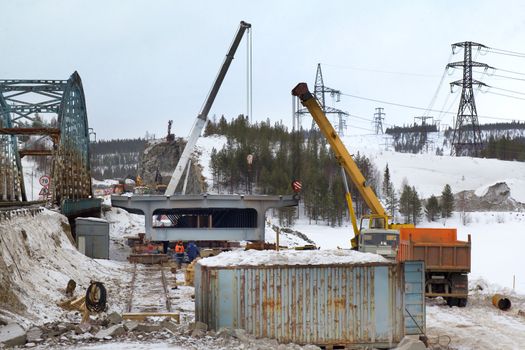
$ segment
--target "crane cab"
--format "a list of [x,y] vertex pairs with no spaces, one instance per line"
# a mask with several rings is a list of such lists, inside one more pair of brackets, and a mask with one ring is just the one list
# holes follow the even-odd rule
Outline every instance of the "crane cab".
[[396,258],[399,245],[399,231],[394,229],[379,229],[362,229],[358,238],[358,251],[378,254],[383,256],[388,259],[394,259]]
[[388,223],[388,216],[373,214],[371,215],[363,216],[360,221],[359,235],[357,237],[355,247],[358,251],[378,254],[383,256],[388,259],[395,259],[398,251],[400,236],[399,230]]

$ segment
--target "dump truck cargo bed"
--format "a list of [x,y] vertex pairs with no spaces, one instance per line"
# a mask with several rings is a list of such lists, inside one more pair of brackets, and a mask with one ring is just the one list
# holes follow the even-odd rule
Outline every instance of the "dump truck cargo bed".
[[398,254],[398,260],[402,262],[412,260],[421,260],[425,262],[426,270],[451,271],[470,272],[471,268],[471,247],[470,234],[467,241],[460,241],[456,240],[456,229],[410,228],[401,228],[400,233],[401,239]]

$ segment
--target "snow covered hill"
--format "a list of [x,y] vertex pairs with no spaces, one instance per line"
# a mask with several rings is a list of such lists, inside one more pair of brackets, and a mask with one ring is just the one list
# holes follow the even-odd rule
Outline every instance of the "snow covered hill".
[[[507,161],[466,157],[436,156],[431,148],[428,153],[418,154],[400,153],[385,149],[385,139],[392,139],[387,135],[348,135],[341,138],[351,154],[363,153],[374,162],[381,173],[388,163],[393,183],[398,190],[405,178],[411,186],[415,186],[421,197],[427,198],[433,194],[439,196],[445,184],[449,184],[454,193],[466,190],[473,190],[480,194],[490,186],[500,182],[505,182],[509,186],[512,198],[518,202],[525,203],[525,162]],[[226,142],[226,137],[222,136],[200,137],[197,146],[200,164],[203,168],[203,173],[210,186],[212,179],[209,163],[210,155],[213,148],[220,150]],[[441,139],[435,139],[436,144],[441,144]]]

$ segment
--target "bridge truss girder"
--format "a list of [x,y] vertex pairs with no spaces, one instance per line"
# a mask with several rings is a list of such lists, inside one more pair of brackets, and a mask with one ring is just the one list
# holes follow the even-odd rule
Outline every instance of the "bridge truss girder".
[[[8,184],[5,180],[7,193],[16,192],[16,196],[8,196],[0,194],[0,201],[12,201],[27,200],[22,175],[23,171],[20,159],[20,154],[25,154],[46,156],[51,154],[52,158],[50,194],[53,202],[60,205],[62,200],[87,198],[92,195],[91,184],[88,123],[84,92],[79,74],[75,71],[68,80],[0,80],[0,139],[3,145],[10,145],[0,150],[0,159],[13,159],[0,164],[6,164],[0,168],[18,175],[18,182],[10,179]],[[52,140],[52,149],[40,152],[36,150],[18,150],[17,134],[27,134],[49,136]]]

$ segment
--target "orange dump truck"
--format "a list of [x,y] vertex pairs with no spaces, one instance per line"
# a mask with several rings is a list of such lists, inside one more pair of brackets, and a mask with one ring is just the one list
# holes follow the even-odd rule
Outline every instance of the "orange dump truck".
[[469,234],[467,242],[457,240],[457,230],[450,228],[401,228],[399,248],[397,257],[398,261],[422,260],[425,264],[425,293],[427,297],[435,297],[440,296],[444,298],[449,306],[466,306],[468,294],[468,274],[471,268],[471,240]]

